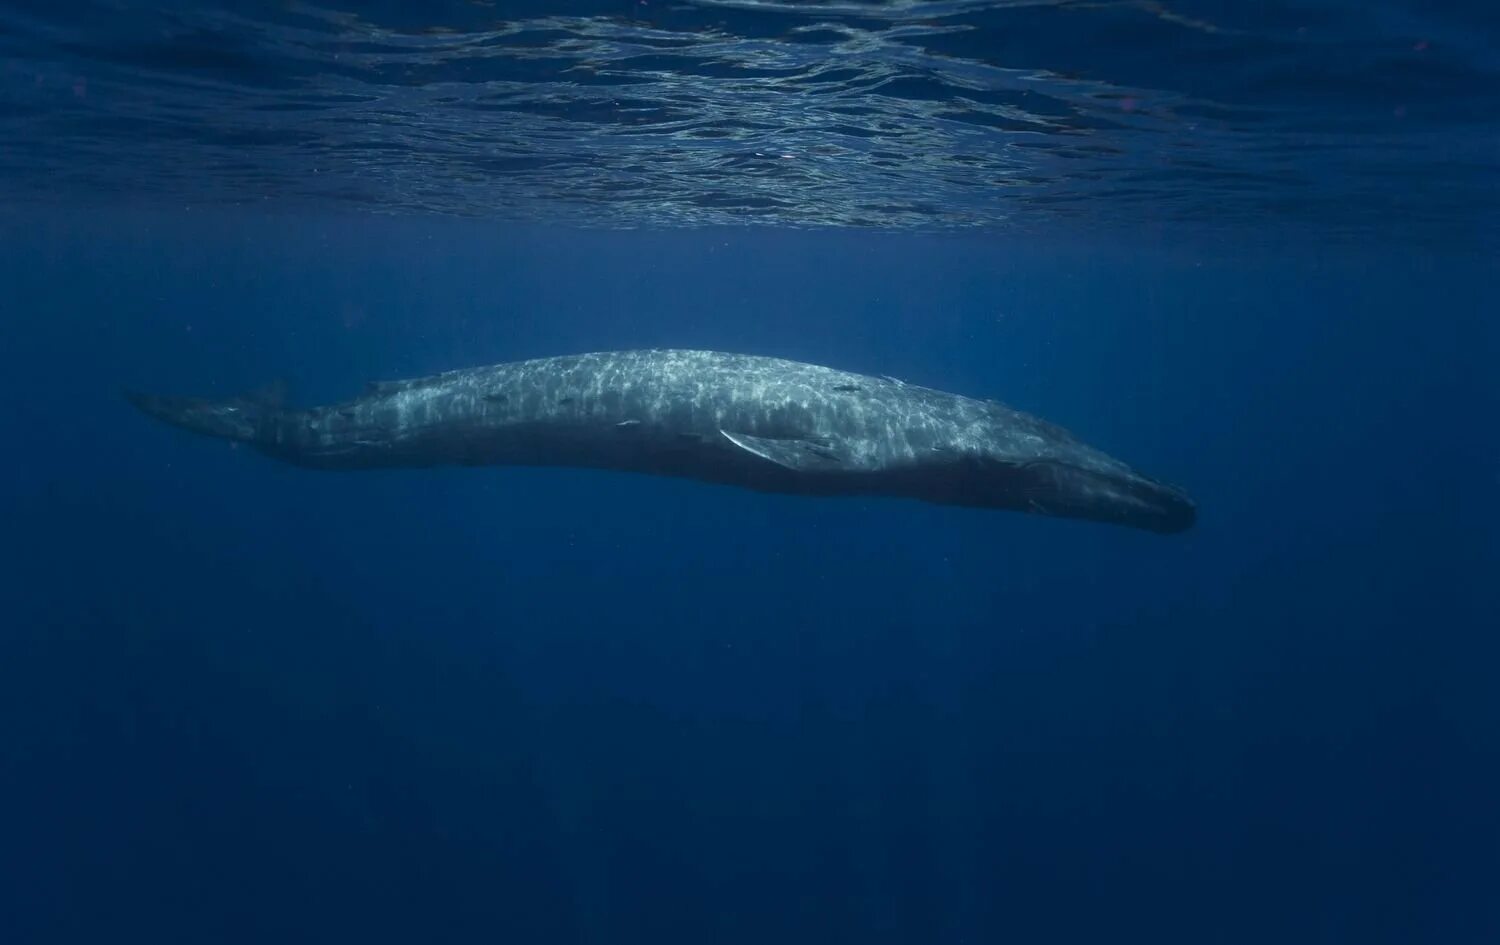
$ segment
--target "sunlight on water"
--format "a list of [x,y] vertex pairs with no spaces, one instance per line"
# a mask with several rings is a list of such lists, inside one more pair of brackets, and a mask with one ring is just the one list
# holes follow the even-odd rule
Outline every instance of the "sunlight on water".
[[1500,79],[1492,47],[1440,16],[1372,16],[1358,4],[1256,5],[1254,11],[1203,11],[1201,3],[937,0],[932,2],[629,1],[578,4],[423,4],[420,14],[385,4],[350,13],[314,5],[178,4],[150,12],[97,3],[84,12],[0,12],[0,131],[17,144],[0,152],[4,191],[13,199],[46,200],[59,189],[201,204],[283,202],[623,226],[755,222],[810,226],[951,227],[1290,222],[1338,233],[1368,228],[1460,233],[1487,226],[1498,201],[1483,183],[1494,154],[1491,137],[1472,133]]

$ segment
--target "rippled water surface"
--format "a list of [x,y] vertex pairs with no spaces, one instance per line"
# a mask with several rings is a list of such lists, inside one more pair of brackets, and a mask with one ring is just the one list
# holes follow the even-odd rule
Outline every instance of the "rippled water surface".
[[890,227],[1047,227],[1063,218],[1088,225],[1283,222],[1341,233],[1399,230],[1448,238],[1488,234],[1500,197],[1493,183],[1500,150],[1500,8],[1430,2],[1123,0],[913,0],[781,3],[764,0],[647,0],[583,3],[363,3],[353,10],[295,3],[94,3],[0,5],[0,195],[13,202],[82,196],[199,204],[273,202],[621,225],[740,223]]

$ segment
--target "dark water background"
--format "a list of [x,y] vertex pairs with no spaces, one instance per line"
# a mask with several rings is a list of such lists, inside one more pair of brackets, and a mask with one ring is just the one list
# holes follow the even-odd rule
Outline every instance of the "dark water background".
[[[678,164],[641,176],[596,157],[597,140],[546,123],[471,127],[534,153],[543,137],[580,156],[567,174],[496,171],[467,185],[454,155],[371,144],[425,113],[438,143],[463,144],[454,115],[390,90],[388,111],[332,168],[351,199],[297,185],[318,146],[247,138],[231,146],[241,170],[216,167],[217,144],[162,129],[221,136],[268,90],[311,81],[274,56],[256,72],[221,48],[265,49],[269,32],[238,27],[139,53],[156,21],[122,5],[76,15],[8,4],[0,44],[7,51],[0,186],[0,364],[0,942],[897,942],[1482,943],[1500,940],[1500,697],[1496,697],[1500,499],[1494,299],[1495,105],[1489,6],[1264,4],[1217,10],[1251,35],[1296,35],[1298,12],[1343,52],[1344,99],[1295,56],[1262,127],[1212,137],[1224,159],[1255,166],[1297,100],[1338,134],[1288,160],[1315,185],[1269,180],[1222,204],[1223,179],[1164,169],[1150,194],[1083,199],[1088,163],[1049,175],[993,219],[989,184],[951,179],[924,207],[849,224],[860,186],[903,200],[955,151],[929,147],[885,174],[834,161],[826,185],[772,177],[786,204],[701,211],[709,191]],[[644,345],[704,347],[798,358],[1009,401],[1188,489],[1200,503],[1200,525],[1180,536],[892,501],[793,499],[634,476],[559,469],[311,473],[149,423],[117,396],[123,386],[228,397],[283,375],[301,402],[346,396],[367,381],[531,356]],[[1109,31],[1060,39],[1049,17],[1212,20],[1213,4],[950,4],[951,16],[1025,16],[996,54],[1048,56],[1102,80],[1232,101],[1274,57],[1207,46],[1170,63]],[[1385,108],[1390,65],[1348,66],[1377,37],[1441,53],[1450,85],[1410,99],[1416,131],[1336,126]],[[732,18],[742,44],[766,21],[790,35],[802,15],[751,3],[669,8]],[[425,197],[404,203],[392,179],[417,159]],[[584,24],[605,33],[635,28],[631,12]],[[737,92],[662,78],[682,95]],[[223,22],[249,7],[173,13]],[[742,197],[750,186],[729,169],[720,189]],[[264,21],[312,15],[277,5]],[[135,107],[146,125],[110,124]]]

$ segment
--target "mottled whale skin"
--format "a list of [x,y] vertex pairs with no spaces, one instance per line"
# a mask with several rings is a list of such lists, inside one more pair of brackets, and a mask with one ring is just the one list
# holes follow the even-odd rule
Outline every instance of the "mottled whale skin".
[[879,378],[775,358],[692,350],[644,350],[581,354],[458,370],[417,379],[376,383],[355,400],[309,409],[288,409],[252,400],[211,401],[130,393],[128,398],[146,413],[192,431],[251,444],[265,454],[300,466],[331,470],[448,465],[543,465],[588,467],[675,476],[780,493],[903,497],[943,504],[1002,509],[1100,521],[1171,534],[1192,526],[1196,507],[1180,490],[1142,475],[1051,424],[1000,404]]

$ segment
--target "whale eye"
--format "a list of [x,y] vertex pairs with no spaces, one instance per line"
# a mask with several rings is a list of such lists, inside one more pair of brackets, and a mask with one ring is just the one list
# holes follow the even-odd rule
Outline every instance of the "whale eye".
[[848,393],[858,392],[861,388],[855,384],[839,384],[833,386],[832,389],[839,392]]

